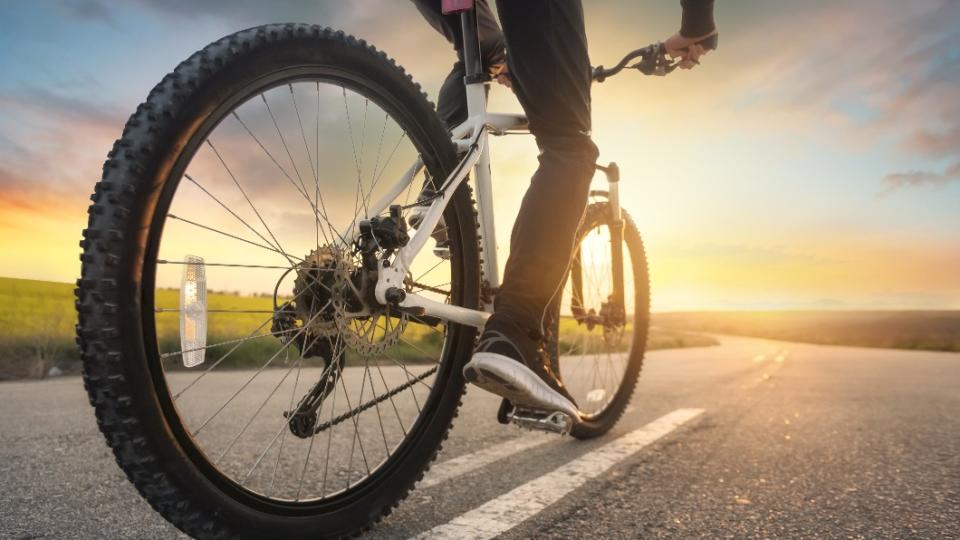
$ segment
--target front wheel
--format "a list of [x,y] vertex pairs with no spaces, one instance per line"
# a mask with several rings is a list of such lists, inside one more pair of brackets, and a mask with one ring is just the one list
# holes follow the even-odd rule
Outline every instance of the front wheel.
[[[355,216],[370,218],[375,201],[403,206],[415,200],[422,183],[444,178],[456,163],[456,151],[432,106],[402,69],[363,41],[321,27],[289,24],[258,27],[227,36],[190,57],[160,82],[128,121],[108,160],[90,206],[77,294],[78,336],[84,362],[84,381],[100,427],[120,466],[153,508],[188,535],[200,538],[332,538],[353,535],[388,513],[407,494],[435,456],[450,427],[464,386],[459,362],[470,353],[475,331],[379,305],[372,297],[371,262],[396,255],[346,239]],[[443,302],[475,308],[479,292],[477,239],[468,187],[462,186],[443,213],[449,255],[417,257],[405,287]],[[412,176],[408,190],[392,190],[398,179]]]
[[[559,303],[552,311],[550,334],[551,359],[558,364],[555,370],[580,408],[582,421],[572,426],[571,435],[582,439],[600,436],[612,428],[624,412],[636,387],[646,348],[649,325],[650,294],[647,262],[641,237],[635,225],[626,212],[622,212],[622,233],[617,235],[617,224],[607,202],[595,202],[589,205],[576,239],[576,246]],[[622,296],[617,290],[622,287]]]

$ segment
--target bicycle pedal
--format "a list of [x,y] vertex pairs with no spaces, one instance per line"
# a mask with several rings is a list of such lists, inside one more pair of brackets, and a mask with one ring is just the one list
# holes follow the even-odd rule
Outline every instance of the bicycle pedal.
[[569,433],[573,425],[573,418],[563,412],[557,411],[549,411],[518,407],[514,407],[513,410],[507,413],[507,419],[512,423],[526,429],[550,432],[565,435]]

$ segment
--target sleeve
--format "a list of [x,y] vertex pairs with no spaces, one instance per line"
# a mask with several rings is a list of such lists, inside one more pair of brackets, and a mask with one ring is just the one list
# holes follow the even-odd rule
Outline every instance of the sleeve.
[[681,0],[681,5],[683,9],[680,34],[685,37],[699,37],[713,32],[716,28],[713,15],[714,0]]

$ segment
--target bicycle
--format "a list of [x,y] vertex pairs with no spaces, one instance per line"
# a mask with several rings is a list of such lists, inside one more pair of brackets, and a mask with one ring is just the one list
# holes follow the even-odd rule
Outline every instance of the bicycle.
[[[108,157],[91,201],[76,295],[85,384],[100,427],[121,468],[153,508],[185,533],[198,537],[339,537],[362,531],[391,511],[430,467],[451,427],[465,389],[462,367],[489,312],[499,284],[488,137],[527,132],[522,115],[487,113],[485,85],[490,81],[480,73],[475,15],[468,5],[462,12],[470,119],[449,133],[415,82],[388,57],[363,41],[327,28],[296,24],[260,26],[224,37],[191,56],[164,78],[130,117]],[[580,417],[500,407],[502,420],[588,439],[606,433],[622,415],[635,388],[644,355],[649,322],[649,281],[641,236],[618,200],[619,168],[598,165],[610,188],[592,191],[556,317],[551,320],[551,361],[583,408]],[[675,68],[658,43],[632,52],[613,69],[595,69],[599,81],[628,68],[663,75]],[[236,295],[206,289],[208,282],[250,294]],[[321,137],[321,128],[345,128],[343,137]],[[417,208],[420,213],[416,231],[406,221]],[[391,184],[379,184],[384,175],[400,177]],[[475,202],[467,179],[473,170]],[[424,249],[432,237],[439,242],[432,251]]]

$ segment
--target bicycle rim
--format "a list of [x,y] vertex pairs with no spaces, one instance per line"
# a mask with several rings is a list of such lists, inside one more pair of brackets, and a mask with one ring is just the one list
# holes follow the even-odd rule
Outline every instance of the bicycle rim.
[[[382,312],[363,317],[347,316],[364,310],[346,298],[332,299],[330,289],[363,289],[354,279],[362,261],[342,237],[354,216],[366,217],[374,200],[414,162],[419,151],[390,104],[345,74],[289,69],[262,79],[227,100],[186,145],[161,199],[154,238],[155,253],[144,268],[144,326],[157,343],[151,357],[164,368],[157,380],[158,394],[170,396],[167,406],[185,444],[193,447],[195,460],[230,486],[265,504],[296,507],[336,501],[362,490],[410,442],[430,404],[441,391],[434,386],[449,346],[449,327],[424,324],[414,315]],[[207,343],[186,347],[173,330],[182,315],[177,299],[185,284],[185,269],[203,268],[207,291]],[[414,264],[406,287],[441,301],[449,300],[455,275],[450,261],[426,256]],[[314,425],[296,435],[289,426],[301,400],[323,380],[326,395],[315,409]],[[292,326],[276,328],[274,309],[285,304],[294,304]],[[424,178],[422,173],[393,203],[412,203]],[[206,357],[201,365],[185,368],[183,358],[202,349]],[[301,355],[299,350],[325,344],[328,357]],[[327,274],[337,274],[339,281],[327,281]]]
[[[647,314],[643,294],[637,294],[646,282],[635,275],[638,254],[625,235],[622,241],[624,296],[623,307],[619,306],[614,295],[614,275],[610,225],[604,210],[600,219],[595,216],[601,212],[587,212],[595,217],[585,221],[561,297],[556,332],[555,350],[561,378],[580,409],[586,422],[599,419],[621,405],[622,389],[631,376],[637,354],[642,355],[645,341]],[[637,325],[642,326],[643,344],[636,341]]]

